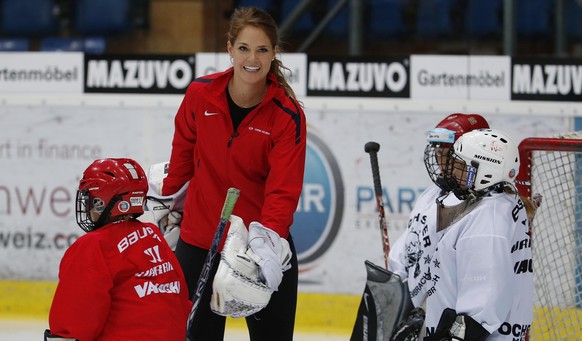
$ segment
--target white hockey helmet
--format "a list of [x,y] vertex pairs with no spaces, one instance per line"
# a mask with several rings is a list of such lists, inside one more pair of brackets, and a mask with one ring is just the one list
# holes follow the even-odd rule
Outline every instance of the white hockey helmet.
[[454,178],[457,188],[453,189],[456,196],[462,199],[472,192],[479,192],[499,184],[514,182],[520,167],[519,152],[517,145],[510,136],[503,132],[495,129],[478,129],[464,134],[455,142],[453,148],[449,152],[445,173],[445,177]]

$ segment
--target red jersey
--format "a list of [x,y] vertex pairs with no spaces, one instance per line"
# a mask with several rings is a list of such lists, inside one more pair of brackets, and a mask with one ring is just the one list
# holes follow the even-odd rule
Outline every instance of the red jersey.
[[233,126],[226,95],[226,87],[233,74],[232,68],[227,71],[199,78],[191,83],[175,117],[175,128],[168,176],[164,180],[163,195],[169,195],[178,191],[184,183],[190,180],[181,228],[181,238],[189,244],[208,249],[215,233],[228,188],[233,186],[241,191],[233,213],[243,219],[247,225],[254,220],[275,231],[283,238],[287,238],[302,189],[306,150],[306,121],[302,108],[295,100],[285,94],[272,73],[268,75],[268,88],[263,101],[244,118],[235,132]]
[[69,247],[61,260],[58,284],[49,315],[50,330],[52,334],[84,341],[127,340],[167,340],[184,341],[185,337],[187,317],[191,306],[188,296],[188,289],[178,261],[155,225],[133,220],[109,224],[82,236]]

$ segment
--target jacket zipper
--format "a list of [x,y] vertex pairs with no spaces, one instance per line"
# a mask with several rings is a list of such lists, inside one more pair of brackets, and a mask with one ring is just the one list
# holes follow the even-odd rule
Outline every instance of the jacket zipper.
[[231,145],[234,138],[239,136],[238,132],[236,130],[229,138],[227,145],[227,147],[228,149]]

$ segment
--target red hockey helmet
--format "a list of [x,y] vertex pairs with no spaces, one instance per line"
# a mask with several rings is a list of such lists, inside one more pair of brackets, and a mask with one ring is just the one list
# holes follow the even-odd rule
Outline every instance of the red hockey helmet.
[[143,214],[148,188],[148,183],[144,170],[136,161],[126,158],[108,158],[94,161],[84,172],[77,191],[76,210],[77,224],[88,233],[110,222],[111,217],[130,215],[137,217]]
[[453,113],[438,123],[435,128],[427,132],[427,141],[430,143],[435,143],[451,144],[447,147],[452,147],[452,144],[462,135],[467,132],[478,129],[490,129],[489,125],[485,118],[478,114],[471,114]]

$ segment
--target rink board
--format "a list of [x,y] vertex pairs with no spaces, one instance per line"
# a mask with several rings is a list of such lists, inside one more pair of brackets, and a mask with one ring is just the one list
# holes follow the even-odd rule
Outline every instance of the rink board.
[[[297,332],[316,333],[347,334],[351,333],[358,307],[361,297],[354,295],[340,295],[299,293],[296,320],[296,328]],[[58,282],[50,281],[35,282],[31,281],[0,281],[0,319],[46,320],[47,322],[51,303]],[[229,328],[246,328],[245,319],[228,319],[227,324]]]
[[[345,335],[351,334],[361,296],[355,295],[344,295],[299,293],[296,320],[296,328],[297,332],[314,333],[325,333]],[[52,299],[57,283],[52,281],[35,282],[27,281],[0,281],[0,319],[21,319],[48,320],[48,315]],[[562,323],[562,325],[532,325],[532,333],[538,336],[537,340],[552,340],[555,336],[555,330],[569,330],[576,325],[576,321],[582,321],[582,309],[541,309],[537,308],[534,313],[536,321],[545,320],[540,318],[540,314],[553,314],[553,320]],[[230,328],[247,328],[244,319],[229,319],[226,324]],[[575,335],[577,339],[582,339],[582,330],[578,330]]]

